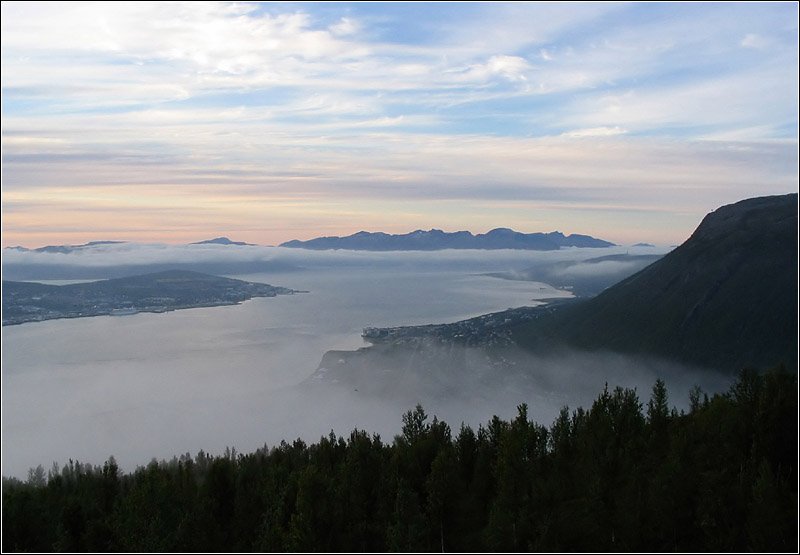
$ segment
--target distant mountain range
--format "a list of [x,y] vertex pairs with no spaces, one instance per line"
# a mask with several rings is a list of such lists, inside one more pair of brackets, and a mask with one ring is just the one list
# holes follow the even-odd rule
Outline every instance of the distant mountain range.
[[[496,228],[484,234],[474,235],[468,231],[446,232],[434,228],[428,231],[418,230],[407,234],[393,235],[380,232],[373,233],[362,231],[346,237],[321,237],[306,241],[294,240],[282,243],[281,247],[321,250],[338,249],[376,251],[402,251],[417,250],[426,251],[448,249],[510,249],[533,250],[557,250],[563,247],[579,247],[600,248],[614,246],[613,243],[585,235],[573,234],[567,236],[557,231],[549,233],[523,233],[505,228]],[[126,243],[124,241],[94,241],[79,245],[54,245],[31,249],[20,246],[6,248],[23,252],[57,253],[66,254],[98,246]],[[257,246],[253,244],[240,241],[235,241],[223,236],[189,244],[196,245]]]
[[[23,252],[62,253],[60,254],[66,254],[98,246],[120,244],[126,243],[126,241],[92,241],[84,244],[76,245],[52,245],[31,249],[20,246],[7,247],[8,249]],[[234,241],[225,236],[212,239],[191,243],[193,245],[212,244],[238,246],[256,246],[254,244],[238,241]]]
[[97,246],[115,244],[125,243],[125,241],[94,241],[79,245],[52,245],[31,249],[20,246],[6,247],[10,249],[25,252],[59,253],[66,254]]
[[446,232],[434,228],[428,231],[418,230],[406,234],[394,235],[381,232],[370,232],[362,231],[346,237],[321,237],[306,241],[294,240],[282,243],[282,247],[318,250],[341,249],[375,251],[426,251],[448,249],[488,249],[557,250],[563,247],[583,247],[600,248],[614,246],[613,243],[584,235],[573,234],[566,236],[557,231],[549,233],[522,233],[506,228],[496,228],[484,234],[474,235],[468,231]]

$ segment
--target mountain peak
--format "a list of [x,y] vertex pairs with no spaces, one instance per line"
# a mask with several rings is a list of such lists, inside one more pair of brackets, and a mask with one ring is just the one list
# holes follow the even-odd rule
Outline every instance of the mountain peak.
[[[707,214],[690,238],[699,241],[712,241],[721,237],[725,237],[736,231],[744,232],[749,229],[758,228],[766,224],[775,224],[776,208],[793,206],[794,210],[793,215],[797,219],[798,196],[797,192],[785,195],[759,197],[745,200],[723,206]],[[792,217],[792,213],[786,212],[782,217],[787,218]]]
[[194,245],[209,244],[230,245],[239,246],[256,246],[252,244],[244,242],[237,241],[233,241],[227,237],[222,236],[216,238],[197,242],[189,243]]

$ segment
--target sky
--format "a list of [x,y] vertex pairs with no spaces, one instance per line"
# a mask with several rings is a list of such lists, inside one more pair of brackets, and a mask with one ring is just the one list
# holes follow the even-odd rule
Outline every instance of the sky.
[[181,243],[223,236],[265,245],[325,235],[346,235],[361,230],[401,233],[430,228],[484,232],[495,227],[588,234],[622,244],[644,241],[664,245],[682,243],[710,210],[745,198],[798,191],[798,3],[154,3],[2,2],[2,245],[35,246],[105,240]]

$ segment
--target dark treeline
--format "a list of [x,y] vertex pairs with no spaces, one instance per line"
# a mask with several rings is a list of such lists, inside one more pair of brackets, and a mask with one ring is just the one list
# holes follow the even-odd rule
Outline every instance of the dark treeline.
[[310,446],[299,440],[244,455],[231,450],[216,458],[202,453],[150,464],[123,475],[112,458],[99,468],[73,462],[45,473],[41,467],[31,470],[28,480],[3,479],[2,551],[529,551],[796,551],[797,545],[797,377],[777,369],[765,374],[744,370],[728,392],[709,398],[697,389],[691,391],[689,412],[670,410],[665,385],[658,380],[645,406],[632,389],[604,390],[589,409],[563,410],[550,428],[529,421],[525,404],[511,422],[496,417],[476,431],[463,425],[455,434],[446,423],[428,419],[421,406],[403,416],[402,433],[389,444],[360,430],[344,438],[331,435]]

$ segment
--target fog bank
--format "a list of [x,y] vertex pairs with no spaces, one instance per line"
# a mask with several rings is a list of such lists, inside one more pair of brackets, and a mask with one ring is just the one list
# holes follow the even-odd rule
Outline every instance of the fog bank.
[[[480,367],[482,352],[465,351],[460,357],[471,361],[459,376],[450,365],[411,367],[435,375],[434,386],[410,372],[388,397],[377,390],[387,383],[380,363],[371,368],[378,375],[369,387],[344,381],[307,387],[326,351],[350,351],[365,346],[360,336],[363,327],[450,322],[570,294],[539,282],[506,280],[480,275],[484,271],[503,271],[596,257],[596,248],[542,253],[511,251],[459,251],[424,253],[311,252],[277,248],[276,252],[299,269],[240,275],[236,277],[310,291],[306,294],[254,299],[239,305],[117,317],[107,316],[31,323],[3,328],[2,402],[2,474],[24,477],[29,467],[74,459],[99,465],[111,454],[128,470],[151,460],[201,450],[220,452],[228,445],[244,451],[300,437],[312,442],[332,430],[344,435],[356,427],[379,433],[388,440],[400,430],[402,414],[418,402],[457,428],[462,421],[477,426],[495,414],[510,418],[521,401],[530,405],[532,418],[547,424],[562,406],[589,405],[605,384],[636,387],[645,402],[656,376],[666,377],[675,404],[682,403],[694,382],[711,391],[727,386],[669,365],[610,354],[567,353],[543,358],[515,352],[516,370],[499,374],[494,366]],[[106,262],[129,260],[121,252],[109,252]],[[138,260],[157,260],[153,251]]]

